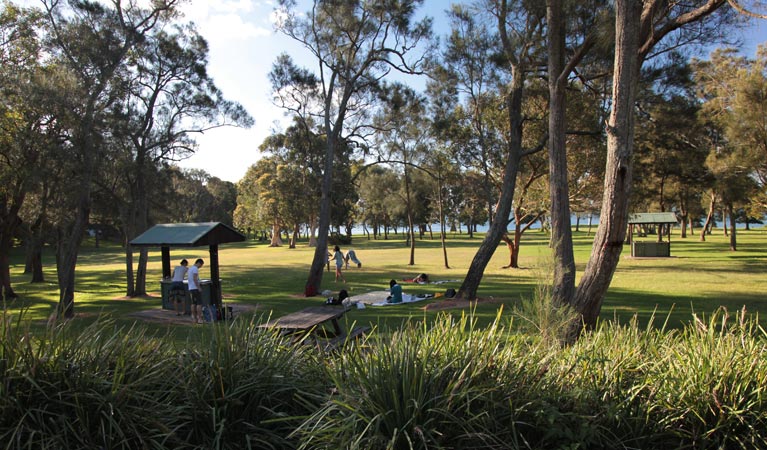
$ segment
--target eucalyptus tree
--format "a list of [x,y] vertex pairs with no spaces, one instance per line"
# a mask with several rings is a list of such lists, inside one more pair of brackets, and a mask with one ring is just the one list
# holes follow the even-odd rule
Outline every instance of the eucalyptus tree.
[[[634,137],[634,111],[638,82],[643,63],[654,56],[667,54],[668,50],[692,42],[703,42],[721,38],[732,18],[731,10],[721,7],[727,4],[727,0],[704,0],[681,3],[668,3],[661,1],[618,0],[614,2],[615,32],[615,51],[610,115],[607,122],[607,160],[600,223],[585,271],[576,290],[573,266],[561,265],[559,276],[555,276],[555,301],[571,305],[579,316],[569,331],[567,340],[575,340],[583,326],[592,327],[596,322],[603,301],[618,262],[626,232],[632,181],[632,164]],[[550,78],[550,83],[562,82],[569,76],[571,67],[563,64],[565,32],[562,1],[548,1],[549,27],[555,34],[550,37],[550,67],[550,74],[561,74],[557,79]],[[553,231],[555,242],[571,243],[555,247],[555,261],[573,261],[571,241],[568,235],[569,226],[562,226]],[[551,140],[561,140],[566,128],[564,116],[550,118]],[[569,208],[552,208],[552,217],[556,214],[563,223],[569,220]],[[552,192],[566,188],[565,178],[552,179]],[[552,171],[562,170],[562,159],[552,158]],[[558,146],[563,153],[565,146]]]
[[266,138],[260,147],[260,151],[273,154],[285,161],[289,161],[297,167],[300,172],[300,177],[295,180],[297,189],[303,190],[303,196],[296,199],[295,208],[304,210],[300,223],[305,223],[309,225],[310,246],[316,246],[316,233],[319,209],[324,148],[325,143],[320,134],[316,132],[315,127],[311,121],[307,122],[295,116],[293,123],[283,132],[274,134]]
[[50,31],[50,55],[68,69],[76,84],[76,90],[67,94],[80,100],[78,119],[68,139],[68,148],[72,159],[78,161],[77,173],[63,189],[70,193],[68,204],[72,212],[68,220],[60,226],[57,250],[57,270],[60,293],[58,315],[69,318],[74,316],[75,269],[80,246],[88,223],[94,179],[99,169],[99,162],[106,150],[102,145],[102,126],[105,113],[122,91],[122,82],[128,56],[159,23],[166,22],[174,13],[178,0],[156,0],[147,8],[140,7],[135,1],[112,0],[111,4],[85,0],[65,3],[59,0],[42,0]]
[[504,109],[507,115],[508,125],[502,175],[499,178],[502,184],[497,206],[489,228],[478,250],[456,295],[459,298],[474,299],[484,271],[506,230],[511,210],[520,162],[524,156],[542,150],[543,143],[531,148],[525,148],[523,143],[524,127],[523,103],[526,86],[531,76],[537,74],[539,67],[539,61],[542,56],[545,6],[537,2],[531,2],[508,0],[485,0],[481,5],[494,21],[500,46],[499,51],[500,66],[508,72],[508,79],[502,90],[504,97]]
[[431,143],[431,128],[426,119],[427,101],[424,96],[417,94],[414,90],[398,83],[385,86],[381,95],[385,97],[384,106],[381,113],[376,120],[376,139],[378,143],[377,147],[381,153],[380,158],[388,162],[401,166],[402,172],[403,201],[408,229],[408,240],[410,248],[409,265],[415,265],[415,235],[413,185],[412,170],[425,170],[421,166]]
[[358,191],[360,198],[361,218],[363,225],[368,224],[373,231],[374,239],[378,239],[382,234],[381,229],[383,229],[383,238],[388,240],[388,230],[391,224],[393,214],[386,199],[393,197],[396,188],[401,184],[399,178],[390,167],[382,165],[373,165],[360,174]]
[[[249,127],[253,121],[246,111],[237,103],[226,100],[207,72],[208,45],[192,24],[173,23],[149,33],[131,50],[127,63],[125,78],[125,94],[116,101],[111,124],[115,138],[124,140],[125,151],[118,157],[125,164],[117,169],[118,180],[123,187],[120,193],[116,191],[115,200],[122,205],[123,232],[126,242],[150,226],[150,199],[158,192],[159,172],[162,164],[179,161],[193,154],[196,149],[195,135],[214,128],[231,125]],[[134,290],[132,273],[133,253],[131,246],[126,245],[126,267],[128,295],[145,295],[147,249],[141,248]]]
[[767,46],[760,45],[754,58],[738,55],[734,49],[719,49],[713,52],[708,61],[694,61],[695,75],[699,88],[699,96],[704,102],[702,112],[707,121],[716,126],[724,140],[740,154],[741,166],[750,168],[749,176],[758,183],[759,188],[751,200],[752,209],[758,215],[763,215],[767,210],[767,120],[765,116],[767,112]]
[[[550,213],[554,254],[554,267],[552,293],[554,304],[566,303],[575,294],[575,269],[570,218],[570,198],[568,178],[568,161],[566,147],[566,136],[568,125],[566,120],[567,100],[567,91],[572,85],[571,75],[601,40],[611,40],[605,29],[607,1],[582,2],[563,0],[546,0],[549,104],[548,131]],[[591,77],[581,73],[578,78],[586,85]]]
[[293,179],[293,186],[288,190],[299,195],[289,195],[290,206],[296,213],[288,215],[292,217],[294,237],[291,248],[295,245],[296,235],[301,224],[308,224],[310,239],[309,246],[317,245],[315,234],[319,212],[322,158],[324,153],[324,141],[319,134],[315,132],[312,126],[296,118],[293,124],[281,133],[276,133],[266,138],[260,147],[260,151],[274,155],[286,164],[290,164],[296,175]]
[[317,74],[297,67],[289,56],[283,55],[278,58],[270,75],[274,89],[276,103],[302,118],[315,117],[321,125],[326,144],[323,169],[317,245],[305,288],[305,295],[314,296],[319,292],[327,254],[327,238],[331,220],[332,186],[334,162],[339,151],[349,148],[344,142],[350,142],[364,134],[366,125],[370,124],[367,112],[372,102],[380,80],[393,71],[416,74],[421,68],[423,60],[422,47],[430,36],[431,20],[413,21],[416,10],[424,1],[358,0],[313,0],[306,16],[296,12],[296,0],[280,0],[280,30],[298,42],[312,55],[319,69]]
[[499,182],[493,178],[496,168],[503,159],[503,151],[498,130],[488,123],[488,113],[499,106],[497,102],[499,85],[502,81],[502,74],[495,61],[498,49],[491,29],[483,19],[482,4],[465,5],[452,3],[449,13],[451,30],[438,61],[431,71],[431,79],[427,88],[435,104],[433,108],[435,133],[439,139],[450,142],[455,157],[467,167],[475,167],[485,177],[482,189],[486,199],[487,217],[492,220]]
[[45,133],[48,116],[45,106],[46,102],[31,103],[30,99],[41,100],[41,85],[44,81],[45,70],[40,60],[43,49],[37,34],[43,30],[39,11],[21,8],[10,3],[3,3],[0,7],[0,299],[10,300],[16,297],[11,280],[9,261],[10,250],[22,224],[23,209],[29,195],[44,177],[43,165],[47,160],[44,149],[51,147]]

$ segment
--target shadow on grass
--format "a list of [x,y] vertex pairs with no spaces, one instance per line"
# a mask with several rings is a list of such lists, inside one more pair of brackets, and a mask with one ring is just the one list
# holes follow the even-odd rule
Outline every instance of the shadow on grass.
[[[703,297],[697,296],[693,297],[682,295],[664,295],[643,293],[618,289],[610,289],[601,310],[600,320],[616,320],[620,323],[627,324],[636,314],[639,325],[643,328],[652,320],[652,325],[656,327],[662,327],[665,321],[668,329],[679,329],[693,320],[693,314],[708,317],[721,307],[726,308],[731,314],[745,307],[747,311],[755,312],[759,310],[763,302],[756,300],[751,296],[743,294],[728,294],[726,299],[718,293]],[[759,324],[767,327],[767,317],[759,316]]]

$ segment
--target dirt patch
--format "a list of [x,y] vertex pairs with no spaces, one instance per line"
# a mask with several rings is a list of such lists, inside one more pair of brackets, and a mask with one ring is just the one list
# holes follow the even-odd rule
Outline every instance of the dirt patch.
[[[171,324],[194,325],[194,321],[190,315],[183,314],[179,316],[174,310],[169,310],[158,308],[143,310],[128,314],[129,317],[133,317],[147,322]],[[256,312],[259,308],[259,305],[241,304],[237,304],[228,302],[224,305],[232,308],[232,313],[235,319],[239,314]]]
[[438,301],[425,305],[422,309],[426,311],[439,311],[453,309],[459,309],[472,307],[478,304],[495,304],[503,302],[499,299],[491,297],[487,298],[478,298],[474,301],[446,299]]

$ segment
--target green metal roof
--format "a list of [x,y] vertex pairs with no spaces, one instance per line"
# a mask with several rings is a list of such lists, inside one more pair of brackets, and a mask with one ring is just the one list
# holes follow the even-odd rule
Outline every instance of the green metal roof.
[[241,242],[246,240],[246,236],[229,226],[220,222],[205,222],[203,223],[184,223],[162,224],[155,225],[131,241],[129,245],[138,246],[189,247],[211,245],[233,242]]
[[628,222],[630,224],[674,224],[679,223],[674,212],[658,212],[656,213],[640,213],[630,214]]

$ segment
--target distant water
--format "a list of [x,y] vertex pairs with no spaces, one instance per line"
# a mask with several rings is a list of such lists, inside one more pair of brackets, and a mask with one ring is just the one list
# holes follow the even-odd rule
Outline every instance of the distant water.
[[[587,230],[589,223],[588,217],[582,217],[580,221],[580,230]],[[476,227],[476,232],[484,233],[488,230],[489,224],[485,223]],[[353,229],[353,235],[364,234],[364,229],[360,226],[356,226]],[[595,215],[592,220],[592,228],[598,227],[599,219],[598,215]],[[766,226],[763,224],[752,224],[750,224],[750,229],[760,229]],[[432,226],[433,232],[437,233],[440,229],[440,224],[435,222]],[[467,233],[467,228],[465,224],[461,224],[461,229],[456,231],[462,233]],[[572,215],[571,218],[571,223],[572,227],[575,227],[577,221],[576,216]],[[745,229],[745,224],[741,223],[737,223],[735,228],[739,230]],[[537,222],[531,226],[531,229],[540,229],[540,222]],[[717,221],[714,225],[718,228],[722,228],[723,224],[721,221]],[[402,227],[398,228],[398,233],[403,233],[403,228]],[[508,229],[512,230],[515,224],[511,223]],[[679,230],[679,226],[675,226],[674,230]],[[763,221],[767,222],[767,216]],[[369,228],[368,231],[373,232]],[[449,230],[449,225],[447,229]]]

